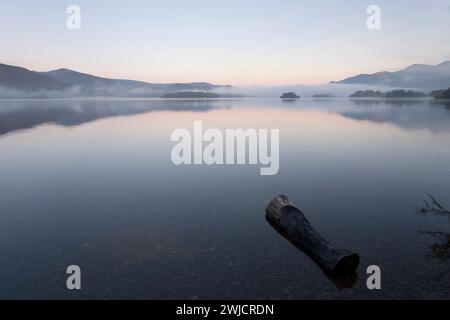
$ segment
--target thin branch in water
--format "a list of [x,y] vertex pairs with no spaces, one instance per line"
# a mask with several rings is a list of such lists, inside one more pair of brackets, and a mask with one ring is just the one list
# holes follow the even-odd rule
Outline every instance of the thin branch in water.
[[[427,234],[432,236],[443,240],[442,242],[431,245],[430,244],[431,252],[428,256],[432,258],[436,258],[443,262],[448,262],[450,259],[450,234],[444,232],[434,231],[420,231],[420,233]],[[428,198],[428,201],[423,198],[424,207],[416,209],[421,214],[426,215],[430,213],[440,216],[444,215],[450,217],[450,211],[446,209],[430,194],[426,194]],[[450,274],[450,269],[448,269],[441,273],[438,278],[441,280]]]
[[422,199],[425,205],[424,207],[418,209],[418,212],[422,214],[426,214],[431,213],[438,215],[449,215],[450,217],[450,210],[444,208],[432,195],[427,193],[428,201],[426,199]]
[[427,195],[432,201],[436,206],[442,210],[447,211],[447,210],[442,207],[431,194],[427,194]]

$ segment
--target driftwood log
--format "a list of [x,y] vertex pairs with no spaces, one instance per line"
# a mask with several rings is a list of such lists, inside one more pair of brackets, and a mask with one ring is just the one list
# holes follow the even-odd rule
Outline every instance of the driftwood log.
[[334,275],[344,275],[354,273],[359,263],[359,255],[350,251],[341,249],[334,249],[331,244],[321,237],[319,233],[314,230],[303,214],[294,204],[290,202],[287,196],[283,195],[279,195],[272,200],[268,205],[266,209],[266,218],[272,226],[285,236],[288,240],[301,249],[319,265],[324,271]]

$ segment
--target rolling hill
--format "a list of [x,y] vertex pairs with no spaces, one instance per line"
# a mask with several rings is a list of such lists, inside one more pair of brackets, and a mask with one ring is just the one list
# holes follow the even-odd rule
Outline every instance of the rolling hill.
[[61,82],[47,75],[34,72],[24,68],[10,65],[0,64],[0,86],[11,89],[30,91],[53,90],[59,91],[64,90],[68,88],[67,84]]
[[344,79],[340,81],[333,81],[330,83],[347,84],[352,84],[369,85],[373,86],[377,85],[401,88],[409,88],[432,89],[448,88],[450,85],[450,61],[446,61],[436,65],[415,64],[399,71],[393,72],[384,71],[371,74],[362,74]]
[[67,69],[61,69],[45,72],[38,72],[19,67],[2,64],[0,64],[0,87],[13,90],[15,95],[23,95],[32,94],[38,92],[42,94],[43,91],[52,91],[52,95],[59,93],[60,95],[77,96],[108,96],[141,97],[158,97],[168,92],[187,91],[209,91],[221,88],[232,88],[228,85],[216,85],[205,82],[179,83],[172,83],[164,84],[122,79],[113,79],[100,77]]

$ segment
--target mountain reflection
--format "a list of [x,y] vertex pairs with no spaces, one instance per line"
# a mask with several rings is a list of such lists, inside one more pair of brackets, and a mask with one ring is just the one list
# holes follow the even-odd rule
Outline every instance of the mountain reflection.
[[0,136],[14,131],[32,128],[39,125],[48,123],[66,126],[74,126],[104,118],[120,116],[135,115],[155,111],[186,111],[205,112],[217,108],[229,107],[225,101],[216,101],[200,100],[39,100],[30,100],[26,101],[14,100],[4,101],[0,101]]
[[335,111],[348,118],[356,120],[363,120],[378,123],[389,123],[397,126],[403,129],[424,129],[433,132],[450,132],[450,101],[421,100],[350,100],[352,105],[347,108],[342,108]]
[[206,99],[202,100],[153,100],[149,99],[133,100],[128,99],[106,100],[2,100],[0,100],[0,135],[2,135],[19,130],[29,129],[42,124],[55,124],[65,126],[74,126],[104,118],[140,114],[157,111],[181,111],[206,112],[215,109],[242,107],[253,107],[260,104],[262,113],[265,107],[295,109],[302,113],[303,107],[307,108],[311,107],[326,112],[332,112],[357,121],[369,121],[375,123],[387,123],[392,124],[402,129],[424,129],[433,132],[450,132],[450,102],[442,102],[430,100],[323,100],[302,100],[288,105],[279,100],[261,100],[257,102],[249,100]]

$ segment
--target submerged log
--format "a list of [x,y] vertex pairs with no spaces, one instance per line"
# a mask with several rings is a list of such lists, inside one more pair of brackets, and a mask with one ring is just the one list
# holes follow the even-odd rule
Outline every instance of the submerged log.
[[272,200],[268,205],[266,209],[266,219],[281,233],[290,241],[301,249],[309,256],[325,271],[335,275],[342,275],[354,273],[359,263],[359,255],[350,251],[341,249],[335,249],[311,227],[309,222],[298,208],[294,204],[290,202],[287,196],[283,195],[279,195]]

